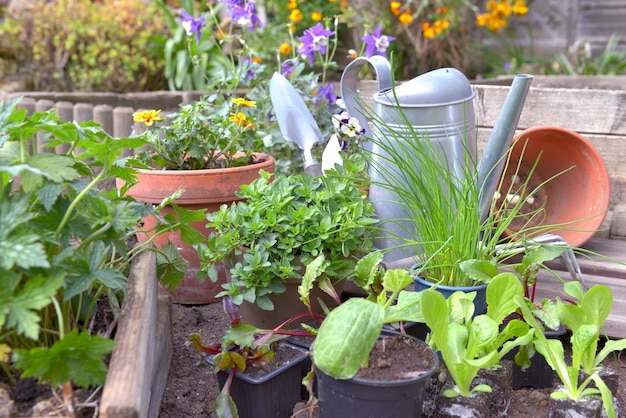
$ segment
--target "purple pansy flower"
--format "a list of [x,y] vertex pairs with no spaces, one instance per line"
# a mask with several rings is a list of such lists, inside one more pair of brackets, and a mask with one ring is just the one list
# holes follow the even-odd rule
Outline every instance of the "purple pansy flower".
[[382,27],[381,23],[373,34],[368,34],[362,37],[362,39],[366,45],[366,49],[365,53],[366,57],[370,57],[374,55],[381,55],[386,57],[386,51],[391,41],[395,40],[395,37],[385,35],[381,35]]
[[196,35],[196,41],[198,45],[201,39],[202,33],[202,28],[206,25],[206,21],[204,17],[195,18],[185,11],[183,9],[182,13],[181,23],[185,31],[188,36]]
[[256,27],[263,28],[263,23],[255,12],[255,7],[256,3],[255,0],[249,0],[245,3],[244,0],[221,0],[222,3],[226,5],[233,21],[243,27],[248,27],[251,33]]
[[325,54],[329,36],[335,35],[333,31],[325,29],[321,23],[319,23],[311,28],[307,29],[302,37],[298,37],[298,40],[302,43],[298,49],[298,53],[303,57],[308,59],[311,66],[313,65],[316,51],[321,54]]

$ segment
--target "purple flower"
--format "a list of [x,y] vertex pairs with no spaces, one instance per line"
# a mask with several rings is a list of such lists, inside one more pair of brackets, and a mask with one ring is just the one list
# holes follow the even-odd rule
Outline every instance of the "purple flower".
[[283,76],[288,77],[291,73],[296,67],[299,61],[291,59],[285,61],[281,63],[281,72]]
[[243,57],[241,61],[241,67],[245,69],[245,74],[244,78],[248,81],[252,80],[256,75],[257,71],[256,65],[250,55],[246,55],[248,56]]
[[249,27],[249,31],[252,32],[256,27],[263,28],[263,23],[255,12],[255,6],[256,0],[248,0],[247,2],[243,0],[221,0],[222,3],[226,5],[233,21],[243,27]]
[[182,14],[181,23],[185,31],[188,36],[196,35],[196,41],[198,45],[201,39],[202,33],[202,28],[206,26],[206,21],[204,17],[195,18],[185,11],[183,9]]
[[381,55],[386,57],[386,51],[391,41],[395,40],[395,37],[385,35],[381,35],[382,27],[381,23],[373,34],[369,34],[365,35],[362,39],[366,45],[366,49],[365,53],[366,57],[370,57],[374,55]]
[[297,39],[302,43],[298,49],[298,53],[303,57],[308,59],[311,66],[313,65],[316,51],[321,54],[325,54],[329,36],[335,35],[333,31],[325,29],[321,23],[317,23],[315,26],[305,31],[303,36]]
[[332,107],[334,107],[337,97],[334,91],[335,89],[334,84],[330,82],[325,85],[320,87],[316,96],[316,105],[318,105],[322,98],[328,100],[330,110],[332,111]]

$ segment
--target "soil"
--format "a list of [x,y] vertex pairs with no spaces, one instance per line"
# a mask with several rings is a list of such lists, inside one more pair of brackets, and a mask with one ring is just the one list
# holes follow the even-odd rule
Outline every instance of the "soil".
[[[219,302],[214,304],[192,306],[174,304],[172,320],[174,351],[168,378],[158,418],[179,418],[216,417],[214,406],[219,390],[217,378],[212,368],[195,350],[188,335],[195,333],[199,334],[203,343],[219,342],[229,326],[229,321]],[[56,397],[51,397],[49,387],[37,385],[33,379],[19,381],[18,385],[10,386],[0,378],[0,416],[62,416],[62,395],[57,392]],[[511,391],[510,404],[504,407],[507,418],[548,417],[548,403],[549,395],[559,380],[555,378],[553,387],[545,389],[522,388]],[[79,405],[77,417],[97,417],[97,398],[100,391],[89,391],[77,390],[74,394]],[[617,374],[616,382],[626,380],[626,357],[621,353],[604,361],[605,367]],[[617,393],[617,409],[618,416],[626,417],[626,385],[622,384]],[[3,415],[3,407],[9,406],[3,402],[8,395],[15,401],[12,414]],[[431,386],[435,386],[445,379],[445,373],[437,374],[431,378]],[[563,338],[564,343],[570,337],[566,334]],[[34,413],[32,407],[36,404],[38,409]]]
[[[168,380],[162,402],[159,418],[215,417],[214,406],[216,396],[220,393],[215,375],[210,367],[206,367],[194,349],[189,339],[189,334],[199,333],[203,342],[219,341],[230,324],[219,302],[209,305],[197,306],[173,305],[173,318],[174,352]],[[550,393],[554,387],[546,389],[536,389],[522,388],[512,391],[511,401],[506,411],[507,418],[548,417],[548,401]],[[619,374],[619,382],[626,378],[626,358],[619,355],[606,360],[604,365]],[[618,392],[618,416],[626,417],[626,385],[622,384]]]

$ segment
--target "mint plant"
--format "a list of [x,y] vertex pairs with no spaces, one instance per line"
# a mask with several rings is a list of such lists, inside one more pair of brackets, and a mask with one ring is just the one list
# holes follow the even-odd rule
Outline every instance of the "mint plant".
[[218,280],[215,264],[226,259],[231,260],[231,278],[218,296],[230,296],[236,305],[240,305],[244,300],[253,303],[266,310],[273,310],[274,306],[268,295],[283,293],[286,289],[284,282],[290,279],[301,279],[305,269],[296,261],[306,265],[322,253],[329,261],[324,273],[336,283],[352,274],[359,256],[368,252],[373,248],[372,239],[375,230],[374,207],[360,188],[362,184],[355,176],[362,171],[365,163],[361,156],[355,155],[341,167],[327,171],[324,177],[314,178],[303,173],[272,178],[271,174],[262,172],[260,177],[248,185],[243,185],[238,196],[245,199],[230,206],[224,205],[217,211],[207,215],[208,226],[214,229],[206,244],[197,247],[202,261],[201,270],[213,281]]
[[[106,376],[104,355],[112,351],[114,343],[109,337],[111,329],[105,331],[103,336],[93,335],[88,326],[98,299],[106,296],[115,315],[119,315],[120,302],[124,295],[131,261],[143,250],[158,251],[160,279],[174,282],[184,275],[186,264],[175,248],[155,249],[150,240],[144,244],[130,245],[143,217],[158,209],[140,203],[106,187],[117,176],[132,182],[134,170],[122,167],[117,161],[124,149],[144,146],[142,138],[113,138],[93,122],[78,123],[60,121],[53,110],[28,116],[25,110],[17,110],[17,99],[0,104],[0,278],[0,363],[11,379],[21,370],[23,377],[35,376],[41,381],[49,381],[53,387],[63,384],[71,389],[71,382],[84,387],[102,385]],[[180,219],[173,216],[160,219],[156,234],[188,228],[186,221],[203,219],[204,213],[180,211]],[[68,150],[64,153],[54,153],[56,145]],[[43,145],[38,151],[37,138],[42,139]]]

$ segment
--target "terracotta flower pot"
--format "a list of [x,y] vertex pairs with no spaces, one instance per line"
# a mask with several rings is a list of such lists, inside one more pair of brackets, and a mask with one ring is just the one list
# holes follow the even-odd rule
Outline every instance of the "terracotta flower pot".
[[[180,189],[186,191],[174,203],[184,208],[193,210],[206,209],[207,213],[218,210],[221,205],[241,200],[235,193],[240,191],[240,185],[249,183],[259,177],[259,171],[274,172],[275,161],[273,157],[263,154],[255,154],[257,163],[245,166],[221,169],[187,170],[141,170],[137,176],[139,182],[128,190],[127,194],[137,200],[158,204],[165,198]],[[169,240],[180,249],[181,256],[190,263],[183,279],[173,293],[161,286],[158,293],[171,295],[174,303],[189,304],[199,304],[216,302],[215,295],[222,290],[221,285],[227,281],[226,268],[222,265],[217,266],[219,280],[215,283],[210,280],[206,280],[200,283],[197,278],[200,260],[196,250],[183,242],[179,232],[160,235],[155,241],[156,246],[162,246]],[[207,222],[197,222],[191,225],[207,237],[211,230],[205,226]],[[147,217],[144,221],[144,229],[151,229],[156,223],[155,217]],[[166,207],[161,214],[175,213],[172,208]],[[149,237],[138,233],[139,242],[144,242]],[[120,179],[116,179],[116,184],[119,189],[125,183]]]
[[[555,225],[552,229],[538,229],[536,233],[529,236],[551,233],[560,236],[573,247],[581,246],[590,239],[602,224],[609,206],[610,192],[609,177],[601,156],[589,141],[574,131],[556,126],[539,126],[523,130],[514,142],[507,170],[503,175],[500,202],[505,198],[510,184],[515,182],[523,184],[528,175],[532,171],[528,189],[531,190],[545,182],[536,195],[525,202],[520,213],[522,217],[511,224],[507,234],[513,238],[523,227],[537,227]],[[537,167],[531,170],[538,159]]]

